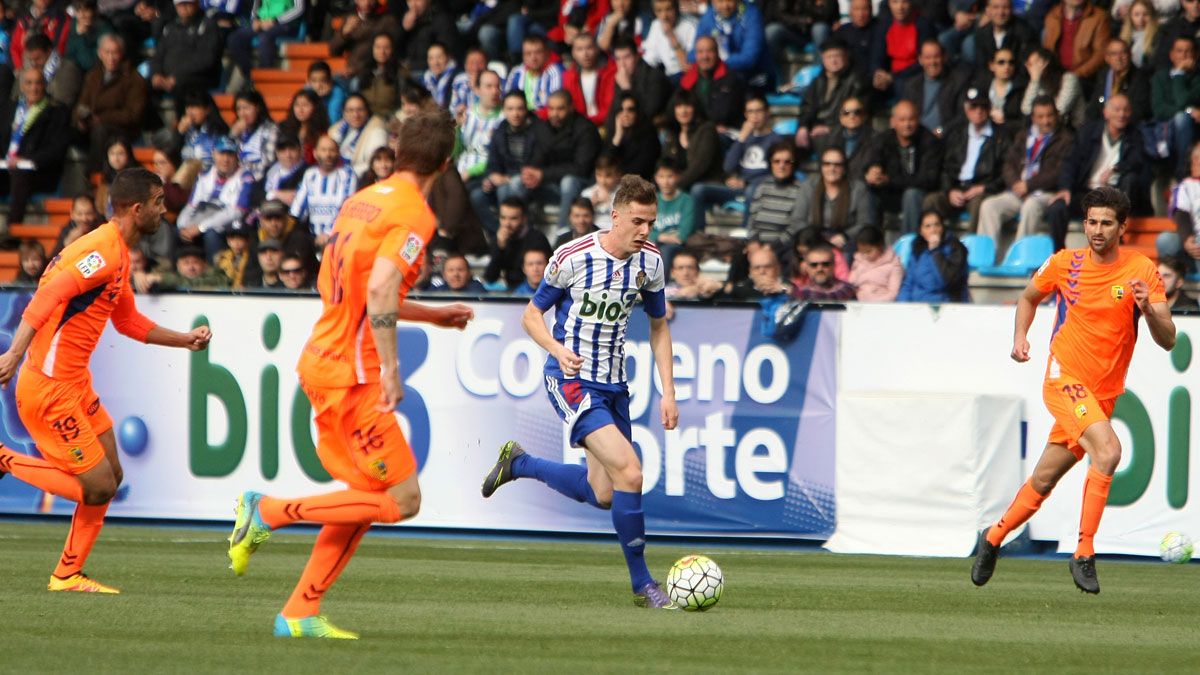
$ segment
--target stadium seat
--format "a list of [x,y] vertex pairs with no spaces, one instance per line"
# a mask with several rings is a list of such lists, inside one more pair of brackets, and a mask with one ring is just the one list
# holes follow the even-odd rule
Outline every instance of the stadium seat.
[[967,234],[960,239],[968,251],[968,265],[971,270],[976,270],[982,267],[994,265],[995,257],[995,242],[988,235]]
[[985,276],[1008,277],[1026,277],[1043,264],[1053,253],[1053,241],[1049,235],[1036,234],[1024,237],[1014,242],[1005,257],[1001,265],[995,266],[986,266],[979,269],[979,273]]
[[794,94],[799,98],[804,90],[808,88],[822,72],[822,65],[818,63],[812,64],[799,68],[784,90]]
[[795,93],[786,92],[784,93],[773,93],[767,94],[766,98],[768,103],[772,108],[776,108],[784,106],[799,106],[801,103],[801,98],[799,94]]
[[17,239],[26,240],[34,240],[41,243],[46,253],[50,254],[54,249],[61,229],[60,225],[44,224],[27,224],[15,223],[9,226],[9,234]]
[[795,117],[790,119],[785,119],[779,122],[774,126],[773,131],[780,136],[789,137],[794,136],[798,128],[798,121]]
[[5,283],[14,281],[19,273],[19,253],[15,251],[0,251],[0,283]]
[[744,199],[731,199],[720,206],[721,209],[739,213],[746,213],[746,204]]
[[893,245],[893,250],[900,259],[903,266],[907,269],[911,257],[912,249],[912,243],[916,233],[908,233],[900,236]]

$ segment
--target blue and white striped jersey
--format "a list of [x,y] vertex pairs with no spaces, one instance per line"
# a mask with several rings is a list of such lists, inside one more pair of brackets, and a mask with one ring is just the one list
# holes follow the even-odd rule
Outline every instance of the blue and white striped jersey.
[[323,174],[319,167],[310,167],[306,171],[291,207],[291,215],[299,220],[307,218],[314,236],[332,233],[334,221],[342,204],[358,190],[357,178],[350,166],[342,165],[329,174]]
[[[623,260],[611,256],[600,244],[600,232],[563,244],[554,254],[546,268],[544,277],[532,301],[543,312],[555,307],[555,320],[552,330],[553,337],[583,358],[580,379],[606,384],[623,384],[627,381],[624,348],[628,323],[634,305],[640,295],[647,314],[654,318],[665,317],[665,270],[661,254],[653,244],[647,243],[641,251]],[[556,358],[548,357],[544,370],[547,375],[564,378]]]

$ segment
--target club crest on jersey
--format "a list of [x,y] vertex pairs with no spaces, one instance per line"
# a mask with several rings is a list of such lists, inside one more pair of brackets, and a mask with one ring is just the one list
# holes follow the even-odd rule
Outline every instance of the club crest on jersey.
[[400,253],[401,258],[406,262],[411,265],[413,264],[421,253],[422,245],[421,239],[415,234],[409,234],[408,238],[405,243]]
[[84,278],[90,278],[106,266],[106,261],[98,251],[93,251],[84,258],[78,261],[75,265]]
[[639,270],[636,276],[636,287],[641,290],[645,285],[647,278],[646,272],[643,270]]
[[1078,419],[1083,419],[1087,414],[1088,410],[1085,404],[1081,403],[1075,407],[1074,412]]
[[386,480],[388,472],[388,468],[386,464],[383,460],[377,459],[370,463],[369,467],[371,472],[376,479],[381,481]]
[[1125,296],[1125,290],[1123,286],[1119,285],[1115,285],[1111,287],[1111,294],[1114,301],[1121,301]]

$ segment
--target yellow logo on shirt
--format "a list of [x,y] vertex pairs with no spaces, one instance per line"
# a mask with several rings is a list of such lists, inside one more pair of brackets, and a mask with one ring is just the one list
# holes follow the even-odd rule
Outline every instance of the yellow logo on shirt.
[[1125,290],[1123,286],[1119,285],[1115,285],[1111,287],[1111,294],[1114,301],[1121,301],[1125,296]]
[[1076,406],[1074,411],[1077,417],[1080,419],[1084,418],[1087,414],[1088,410],[1085,404],[1080,404]]

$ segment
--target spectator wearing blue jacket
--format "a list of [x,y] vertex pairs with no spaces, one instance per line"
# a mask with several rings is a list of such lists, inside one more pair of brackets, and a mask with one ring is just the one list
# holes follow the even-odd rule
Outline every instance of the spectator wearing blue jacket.
[[913,239],[912,254],[903,278],[897,301],[906,302],[969,302],[967,252],[965,246],[948,232],[938,212],[930,210],[923,213],[918,236]]
[[[696,30],[696,38],[711,36],[717,41],[722,61],[740,75],[750,87],[761,90],[775,87],[775,76],[769,49],[767,45],[762,15],[758,6],[741,0],[713,0],[707,12],[702,16]],[[689,55],[689,60],[695,62],[694,50]]]

